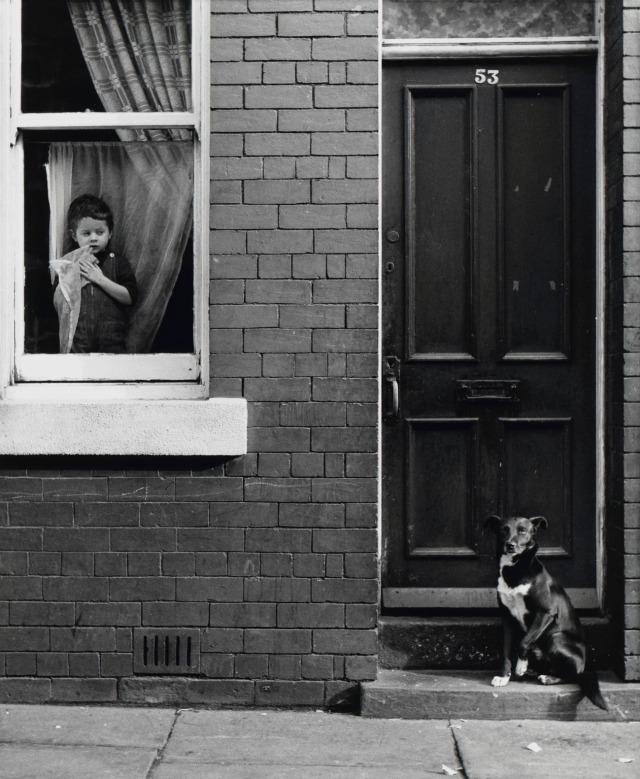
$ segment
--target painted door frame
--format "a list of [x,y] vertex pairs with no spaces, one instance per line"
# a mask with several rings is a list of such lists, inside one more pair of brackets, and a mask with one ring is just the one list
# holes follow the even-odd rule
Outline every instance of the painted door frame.
[[[596,291],[595,364],[596,426],[596,586],[597,604],[588,603],[575,605],[588,607],[603,606],[604,588],[605,456],[605,242],[604,98],[605,92],[604,33],[602,2],[597,0],[597,35],[590,37],[541,38],[447,39],[382,40],[381,60],[420,60],[500,57],[500,58],[568,56],[589,53],[596,54],[596,149],[595,153],[596,169],[596,259]],[[406,593],[401,602],[396,600],[396,592],[382,590],[382,608],[406,607],[410,604],[419,607],[426,605],[417,587],[414,592]],[[381,548],[384,544],[382,510],[382,471],[385,467],[382,450],[382,433],[379,437],[379,459],[381,471],[379,482],[379,533]],[[382,376],[379,376],[380,428],[382,432]],[[481,607],[494,605],[495,597],[491,592],[491,602],[473,604]],[[437,592],[429,592],[430,603],[437,599]],[[380,310],[382,318],[382,292],[380,292]],[[379,251],[382,256],[382,233]],[[380,222],[382,232],[382,211],[380,210]],[[383,196],[380,191],[380,209]],[[382,352],[378,363],[382,365]],[[380,334],[383,329],[380,319]]]

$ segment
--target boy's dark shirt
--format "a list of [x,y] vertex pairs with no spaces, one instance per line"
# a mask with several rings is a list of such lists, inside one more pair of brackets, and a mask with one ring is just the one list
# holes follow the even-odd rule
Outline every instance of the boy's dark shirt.
[[[119,303],[94,283],[89,283],[82,286],[80,314],[71,349],[72,353],[102,352],[107,353],[120,353],[125,352],[130,306]],[[132,305],[136,302],[138,290],[135,276],[127,259],[110,251],[103,251],[95,255],[105,277],[126,288],[131,298]]]

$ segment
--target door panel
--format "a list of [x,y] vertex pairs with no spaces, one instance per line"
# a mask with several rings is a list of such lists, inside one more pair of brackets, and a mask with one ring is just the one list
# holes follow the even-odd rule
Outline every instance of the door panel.
[[536,355],[568,357],[569,259],[570,214],[568,165],[570,158],[569,112],[569,92],[567,86],[555,87],[542,86],[499,90],[498,138],[500,182],[499,211],[498,218],[501,222],[499,252],[502,263],[504,327],[504,350],[508,358],[516,359]]
[[[470,208],[472,180],[471,161],[471,118],[473,107],[473,91],[469,89],[426,89],[408,86],[405,93],[405,108],[407,120],[409,163],[411,174],[407,182],[409,199],[414,205],[409,214],[409,265],[408,273],[410,316],[410,351],[413,358],[435,359],[454,354],[468,354],[473,350],[474,338],[471,293],[473,280]],[[421,261],[423,257],[431,258],[428,264]]]
[[[572,502],[571,477],[572,456],[570,419],[502,419],[502,435],[500,460],[503,464],[503,492],[507,505],[521,507],[523,515],[566,518],[565,522],[555,522],[550,518],[550,524],[544,535],[544,554],[567,557],[571,556],[571,506]],[[528,478],[521,478],[524,473]]]
[[[474,528],[468,523],[472,513],[471,501],[474,491],[477,466],[477,420],[472,419],[407,420],[409,426],[408,522],[408,555],[412,557],[455,556],[475,556]],[[424,463],[431,463],[432,467],[424,468]]]
[[[406,63],[385,63],[383,85],[383,241],[384,245],[383,346],[385,357],[383,457],[384,587],[435,592],[439,607],[445,603],[444,589],[486,591],[495,581],[493,541],[483,533],[484,518],[491,513],[546,515],[551,527],[540,539],[550,567],[568,587],[584,590],[595,587],[595,309],[594,60],[576,57],[564,59]],[[494,84],[475,82],[476,67],[497,72]],[[393,410],[395,386],[400,409]],[[483,601],[471,594],[464,602]]]

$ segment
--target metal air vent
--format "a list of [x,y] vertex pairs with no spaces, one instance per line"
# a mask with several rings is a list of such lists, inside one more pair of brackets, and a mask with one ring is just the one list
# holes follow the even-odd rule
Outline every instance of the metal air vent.
[[196,674],[200,672],[200,631],[196,629],[190,630],[159,630],[136,629],[134,635],[134,672],[138,674],[151,674],[156,675],[177,674],[181,675]]

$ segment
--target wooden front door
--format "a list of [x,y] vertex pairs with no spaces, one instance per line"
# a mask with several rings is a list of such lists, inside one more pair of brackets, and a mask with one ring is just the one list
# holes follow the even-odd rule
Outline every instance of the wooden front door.
[[596,583],[595,219],[595,63],[592,57],[572,57],[563,59],[396,62],[385,64],[383,102],[383,424],[384,606],[482,606],[495,604],[494,540],[483,533],[484,518],[491,513],[547,516],[549,527],[540,537],[550,570],[590,602]]

